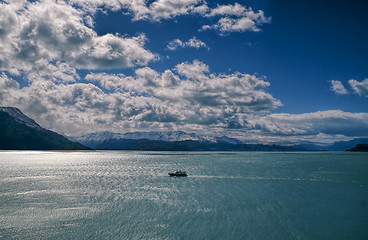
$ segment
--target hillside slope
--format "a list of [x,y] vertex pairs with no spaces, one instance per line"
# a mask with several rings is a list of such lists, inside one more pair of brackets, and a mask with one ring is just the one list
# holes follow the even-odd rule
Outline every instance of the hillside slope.
[[56,133],[41,127],[31,119],[21,113],[20,109],[12,108],[0,108],[0,149],[3,150],[85,150],[90,149],[77,142],[73,142],[62,136]]

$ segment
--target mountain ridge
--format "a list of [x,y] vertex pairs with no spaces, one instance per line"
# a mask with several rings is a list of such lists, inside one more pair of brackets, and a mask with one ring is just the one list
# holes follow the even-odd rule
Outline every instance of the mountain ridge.
[[0,107],[0,149],[3,150],[90,150],[90,148],[82,145],[78,142],[73,142],[61,135],[57,133],[43,128],[32,119],[23,114],[19,109],[8,107]]
[[119,139],[123,139],[138,140],[145,139],[153,141],[171,142],[190,141],[197,141],[203,143],[212,143],[225,142],[235,144],[239,144],[244,142],[234,138],[230,138],[226,136],[218,137],[206,137],[200,136],[194,133],[188,133],[181,131],[164,131],[160,132],[156,131],[146,132],[141,132],[115,133],[107,131],[101,131],[87,134],[73,139],[78,141],[83,144],[90,147],[96,147],[104,141],[111,139],[114,140]]
[[233,144],[224,142],[220,143],[202,142],[190,140],[178,141],[166,142],[157,140],[139,139],[110,139],[106,140],[96,147],[95,149],[100,150],[126,150],[161,151],[301,151],[304,149],[298,149],[291,147],[275,145],[251,144]]
[[[114,133],[106,131],[104,132],[97,132],[84,135],[78,138],[73,138],[78,141],[79,141],[83,144],[92,148],[98,148],[104,141],[124,139],[127,140],[141,140],[143,139],[151,141],[172,142],[195,141],[208,147],[216,149],[216,146],[223,145],[222,149],[244,149],[246,144],[248,146],[279,146],[285,149],[289,147],[293,150],[298,149],[298,150],[317,151],[344,151],[353,147],[357,144],[361,144],[368,143],[368,138],[357,138],[347,141],[339,141],[331,144],[321,143],[315,143],[307,141],[302,141],[299,143],[279,142],[268,144],[254,143],[250,143],[234,138],[226,137],[228,136],[216,137],[200,136],[194,133],[188,133],[181,131],[168,131],[158,132],[160,131],[142,132]],[[231,145],[245,145],[242,147],[235,147]],[[115,146],[116,142],[114,142]]]
[[350,149],[349,149],[345,151],[358,152],[368,152],[368,144],[357,144],[357,145]]
[[11,117],[12,117],[18,122],[26,125],[33,128],[40,128],[42,127],[38,124],[32,119],[22,113],[18,108],[12,107],[0,107],[0,111],[8,113]]
[[368,138],[357,138],[347,141],[339,141],[332,144],[321,144],[309,142],[302,142],[294,144],[288,143],[285,145],[275,143],[273,144],[247,143],[235,138],[224,136],[219,137],[201,136],[195,133],[187,133],[183,131],[161,131],[117,133],[107,131],[90,133],[77,138],[68,138],[59,134],[43,128],[32,119],[22,113],[18,108],[10,107],[0,107],[0,129],[4,129],[0,132],[0,149],[20,149],[53,150],[102,149],[109,149],[111,148],[123,150],[182,150],[187,151],[194,150],[213,151],[217,150],[232,151],[300,151],[304,150],[313,151],[345,151],[354,147],[358,144],[368,144]]

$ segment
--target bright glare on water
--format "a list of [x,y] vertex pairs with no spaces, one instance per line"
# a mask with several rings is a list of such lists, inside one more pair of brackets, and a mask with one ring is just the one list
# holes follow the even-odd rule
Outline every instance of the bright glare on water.
[[[35,151],[0,151],[0,239],[260,239],[342,239],[368,239],[368,154],[336,152],[281,153],[267,152],[140,152],[118,151],[63,152]],[[176,170],[185,170],[189,174],[187,178],[169,177],[167,173]]]

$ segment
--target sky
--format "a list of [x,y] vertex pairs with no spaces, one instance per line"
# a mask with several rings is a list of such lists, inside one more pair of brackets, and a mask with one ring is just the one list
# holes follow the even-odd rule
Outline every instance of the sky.
[[215,1],[193,0],[41,0],[35,1],[9,0],[0,2],[0,106],[17,107],[44,127],[69,136],[77,136],[98,131],[109,131],[122,133],[136,131],[166,131],[179,130],[202,135],[235,137],[244,141],[266,143],[307,142],[326,143],[368,136],[368,14],[368,2],[361,0],[342,1],[284,0]]

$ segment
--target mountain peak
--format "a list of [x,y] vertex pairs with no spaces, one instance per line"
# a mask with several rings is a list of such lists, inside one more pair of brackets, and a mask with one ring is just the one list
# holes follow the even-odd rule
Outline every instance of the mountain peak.
[[19,123],[27,125],[28,127],[37,128],[41,128],[40,125],[39,125],[32,119],[23,114],[18,108],[12,107],[0,107],[0,111],[8,113],[8,114],[12,117]]
[[195,133],[187,133],[183,131],[158,131],[142,132],[137,131],[137,132],[120,133],[106,132],[99,132],[91,133],[75,139],[85,145],[93,148],[96,147],[104,141],[109,140],[127,139],[132,140],[140,140],[144,139],[152,141],[172,142],[189,141],[196,141],[202,143],[218,143],[239,144],[243,143],[239,140],[234,138],[230,138],[225,136],[216,138],[212,137],[204,136],[200,136]]
[[0,149],[3,150],[86,150],[90,148],[84,146],[79,143],[73,142],[62,136],[56,133],[41,127],[33,120],[23,114],[19,109],[10,107],[0,107]]

